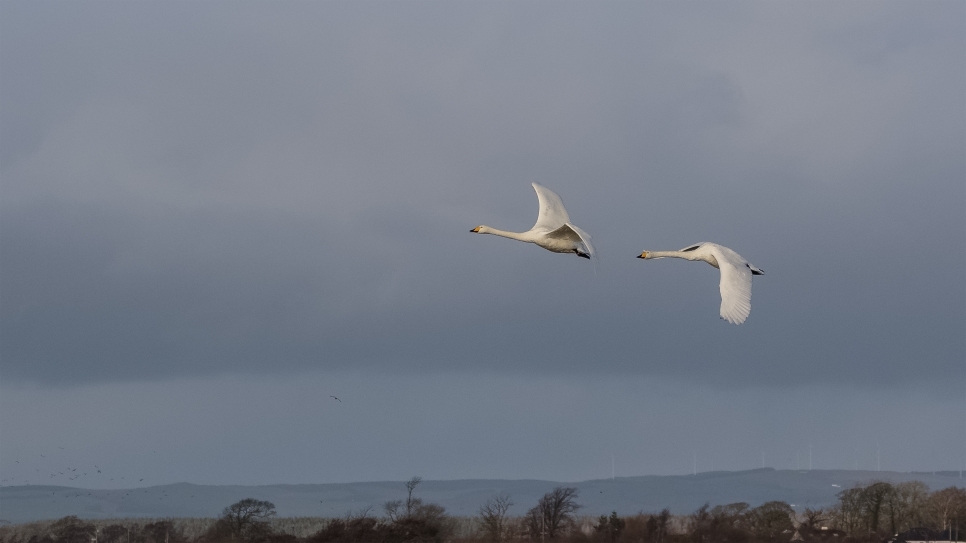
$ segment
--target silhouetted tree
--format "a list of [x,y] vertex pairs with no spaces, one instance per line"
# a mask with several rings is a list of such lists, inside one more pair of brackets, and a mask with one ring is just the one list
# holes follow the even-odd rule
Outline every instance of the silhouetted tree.
[[181,531],[177,529],[171,521],[167,520],[146,524],[142,530],[146,541],[149,543],[185,543],[186,539]]
[[530,538],[535,539],[542,537],[553,539],[569,531],[575,523],[574,515],[581,506],[576,503],[578,492],[577,488],[567,487],[557,487],[541,498],[536,507],[530,509],[523,520]]
[[82,520],[75,516],[68,516],[62,518],[55,522],[50,526],[50,531],[53,538],[59,543],[90,543],[91,538],[95,533],[95,526],[91,523]]
[[750,534],[746,512],[749,506],[743,502],[717,506],[709,510],[707,503],[689,517],[689,525],[691,533],[691,539],[696,543],[721,543],[726,541],[730,543],[742,543],[750,539]]
[[815,529],[820,528],[822,522],[828,519],[828,514],[824,508],[813,509],[807,506],[802,514],[801,528],[809,531]]
[[794,524],[792,520],[795,513],[790,505],[782,501],[771,501],[751,510],[748,514],[749,524],[754,537],[760,541],[775,541],[779,539],[785,539],[782,535],[787,535],[787,540],[790,540],[794,531]]
[[935,527],[943,531],[951,528],[954,519],[958,519],[962,523],[966,518],[966,489],[955,487],[949,487],[932,493],[926,500],[926,510],[930,523]]
[[313,536],[310,540],[318,543],[341,542],[355,542],[364,543],[381,541],[383,536],[379,529],[378,520],[364,516],[351,517],[353,518],[331,520],[328,525]]
[[647,524],[647,535],[649,543],[664,543],[669,533],[671,515],[669,509],[665,508],[657,515],[652,515]]
[[894,490],[890,483],[878,481],[873,483],[865,488],[861,495],[863,515],[865,519],[865,524],[870,534],[875,534],[879,532],[880,526],[880,522],[887,498]]
[[414,503],[413,500],[413,492],[416,486],[422,482],[422,478],[418,476],[414,476],[405,485],[407,489],[406,510],[406,516],[408,517],[412,515]]
[[856,533],[863,524],[864,517],[863,513],[864,509],[863,488],[858,486],[857,487],[846,489],[838,493],[839,503],[834,511],[835,515],[836,526],[841,529],[850,534]]
[[421,477],[414,477],[405,484],[407,491],[406,501],[396,500],[385,502],[384,508],[389,519],[389,525],[376,525],[376,530],[381,535],[383,543],[391,543],[413,541],[442,541],[449,537],[455,530],[455,522],[445,514],[445,508],[436,504],[425,504],[421,499],[413,497],[413,491],[421,481]]
[[893,485],[893,490],[886,498],[885,507],[889,519],[890,533],[895,534],[907,531],[912,528],[924,525],[925,504],[929,494],[928,487],[920,481],[910,481]]
[[276,514],[275,507],[271,502],[247,498],[226,507],[222,512],[222,516],[209,532],[207,539],[217,540],[226,538],[234,540],[254,541],[267,538],[271,533],[271,529],[268,520]]
[[507,517],[508,509],[514,504],[506,493],[501,493],[496,496],[490,498],[479,508],[479,523],[484,539],[499,543],[504,541],[512,537],[510,526]]
[[98,543],[127,543],[128,532],[128,528],[122,525],[116,524],[112,524],[102,529],[98,535]]
[[614,510],[610,516],[602,515],[598,518],[598,523],[594,528],[596,533],[601,536],[607,541],[614,542],[619,538],[624,530],[626,524],[624,520],[619,517]]

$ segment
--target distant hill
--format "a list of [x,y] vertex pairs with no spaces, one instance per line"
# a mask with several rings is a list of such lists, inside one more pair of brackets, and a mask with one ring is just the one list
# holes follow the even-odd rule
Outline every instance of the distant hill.
[[[515,504],[510,513],[522,514],[555,485],[578,487],[582,514],[595,516],[616,511],[621,515],[658,511],[668,506],[673,514],[689,514],[706,502],[712,505],[743,501],[755,506],[770,500],[784,500],[797,508],[827,506],[836,503],[836,494],[842,489],[875,480],[894,482],[921,480],[933,490],[966,484],[958,472],[911,473],[833,470],[776,470],[768,468],[739,472],[716,471],[683,476],[640,476],[567,483],[536,480],[471,480],[423,481],[414,494],[425,501],[443,505],[450,514],[472,517],[486,499],[501,492],[508,493]],[[0,486],[0,519],[17,523],[75,515],[84,518],[173,517],[217,517],[225,506],[247,497],[272,501],[282,517],[309,516],[337,517],[372,506],[375,514],[382,514],[382,504],[389,500],[405,498],[403,482],[367,482],[363,483],[245,486],[210,486],[185,483],[119,490],[96,490],[55,486]]]

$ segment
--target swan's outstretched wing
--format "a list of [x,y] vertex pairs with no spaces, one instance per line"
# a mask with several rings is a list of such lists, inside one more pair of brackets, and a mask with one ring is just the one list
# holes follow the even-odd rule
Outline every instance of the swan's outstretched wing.
[[711,248],[711,252],[717,261],[721,276],[719,285],[721,297],[720,316],[725,320],[734,324],[742,324],[750,314],[751,306],[752,271],[742,257],[729,248],[714,244],[708,244]]
[[539,209],[537,221],[531,231],[542,230],[548,232],[553,231],[571,221],[559,196],[552,191],[536,183],[531,183],[537,195],[539,204]]
[[558,228],[546,234],[546,237],[571,241],[582,246],[582,252],[594,257],[596,253],[591,242],[591,236],[578,227],[570,223],[566,223]]

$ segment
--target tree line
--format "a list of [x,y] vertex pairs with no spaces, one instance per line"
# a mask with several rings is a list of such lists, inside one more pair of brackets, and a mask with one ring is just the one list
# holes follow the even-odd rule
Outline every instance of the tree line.
[[840,491],[836,505],[826,508],[807,508],[798,514],[787,502],[773,501],[754,507],[742,502],[713,506],[706,504],[689,515],[672,515],[667,508],[660,512],[621,516],[615,512],[597,517],[580,516],[579,491],[571,487],[554,487],[522,516],[508,514],[515,504],[505,492],[487,499],[472,519],[448,515],[442,505],[427,503],[413,494],[422,479],[416,477],[405,483],[405,497],[384,503],[378,516],[371,507],[339,518],[320,520],[319,529],[297,535],[278,528],[274,503],[248,497],[224,508],[220,517],[199,533],[190,535],[174,520],[157,520],[141,525],[131,522],[101,526],[71,515],[31,531],[11,526],[0,527],[0,543],[442,543],[446,542],[505,543],[515,542],[596,543],[881,543],[930,540],[963,541],[959,526],[966,523],[966,489],[952,487],[932,492],[922,482],[892,483],[878,481]]

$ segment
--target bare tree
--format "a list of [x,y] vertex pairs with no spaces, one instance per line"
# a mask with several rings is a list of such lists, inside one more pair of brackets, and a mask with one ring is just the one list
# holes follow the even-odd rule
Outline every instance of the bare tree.
[[888,497],[895,491],[890,483],[878,481],[873,483],[864,489],[862,495],[863,508],[865,515],[866,524],[870,533],[875,533],[879,531],[880,527],[880,522],[884,507]]
[[524,521],[531,538],[544,537],[553,539],[570,529],[575,523],[574,515],[581,506],[576,503],[578,492],[577,488],[567,487],[556,487],[540,499],[537,506],[528,511]]
[[506,514],[513,503],[508,494],[502,493],[490,498],[480,507],[479,512],[480,517],[479,522],[483,533],[486,540],[500,543],[512,537],[511,531]]
[[862,524],[863,518],[863,487],[856,486],[842,491],[838,493],[839,503],[835,511],[836,523],[837,527],[850,534],[856,532]]
[[760,540],[774,540],[784,533],[789,533],[793,531],[794,527],[792,519],[795,513],[791,506],[783,501],[771,501],[749,511],[748,517],[752,533]]
[[385,511],[391,522],[396,522],[404,518],[400,514],[399,508],[403,505],[401,500],[392,500],[384,503],[383,507]]
[[599,516],[597,524],[594,528],[595,532],[601,536],[607,541],[614,542],[620,538],[625,529],[627,524],[625,519],[619,517],[614,510],[609,517],[605,515]]
[[891,493],[887,496],[885,505],[890,523],[890,530],[893,534],[903,532],[923,524],[925,503],[928,496],[928,487],[919,480],[895,484]]
[[658,515],[651,515],[646,524],[646,540],[650,543],[664,543],[669,531],[670,525],[670,512],[668,508],[664,508]]
[[802,532],[808,533],[819,528],[821,524],[827,520],[829,516],[827,511],[823,508],[813,509],[807,506],[802,514],[802,518],[799,529]]
[[415,504],[414,503],[412,495],[414,490],[417,485],[421,483],[422,478],[418,476],[413,476],[406,484],[407,491],[406,510],[406,518],[412,516],[413,509]]
[[422,481],[421,477],[414,477],[406,483],[407,495],[405,501],[399,500],[388,501],[383,505],[390,522],[377,528],[382,531],[383,541],[427,541],[442,542],[451,536],[455,529],[456,525],[454,520],[446,514],[445,508],[437,504],[429,503],[424,503],[421,499],[413,497],[413,492],[417,485]]
[[232,539],[254,539],[271,531],[267,521],[276,514],[275,507],[271,502],[247,498],[225,508],[220,519]]
[[49,529],[55,541],[65,543],[87,543],[91,541],[96,532],[95,525],[72,514],[72,516],[63,517],[52,524]]
[[689,517],[688,522],[691,533],[691,540],[696,543],[743,542],[748,540],[750,536],[750,512],[749,505],[743,501],[729,504],[716,506],[709,510],[709,505],[705,504]]
[[929,497],[927,503],[927,509],[933,523],[943,531],[952,527],[952,522],[954,518],[962,519],[966,517],[966,490],[956,487],[950,487],[934,492]]
[[[405,483],[407,491],[407,496],[405,502],[401,500],[393,500],[385,502],[383,505],[385,512],[392,522],[397,522],[406,519],[411,518],[416,510],[422,505],[422,501],[417,498],[413,498],[413,492],[417,485],[422,481],[421,477],[415,476]],[[405,509],[401,509],[404,505]]]

